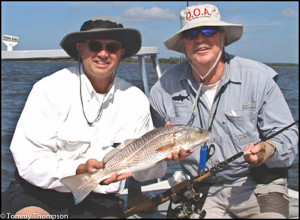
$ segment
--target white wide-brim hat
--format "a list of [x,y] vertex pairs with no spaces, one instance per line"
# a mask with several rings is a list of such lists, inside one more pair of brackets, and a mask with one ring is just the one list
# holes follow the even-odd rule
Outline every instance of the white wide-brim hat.
[[243,25],[239,24],[234,24],[222,21],[220,13],[218,9],[215,5],[209,4],[201,4],[199,5],[189,6],[182,10],[180,14],[181,27],[180,31],[175,34],[164,42],[166,48],[174,51],[184,53],[184,47],[183,43],[181,39],[181,33],[187,30],[192,29],[197,27],[208,26],[213,26],[222,27],[222,29],[226,35],[226,40],[224,44],[226,46],[240,39],[242,35],[243,31]]

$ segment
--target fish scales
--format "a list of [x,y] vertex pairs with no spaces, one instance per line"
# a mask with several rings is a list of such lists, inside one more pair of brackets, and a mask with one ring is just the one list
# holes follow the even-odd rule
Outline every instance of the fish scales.
[[[131,165],[136,164],[133,162],[139,162],[141,158],[142,160],[143,158],[143,162],[150,160],[148,159],[153,159],[156,154],[152,154],[152,153],[156,153],[156,149],[167,144],[172,144],[174,139],[172,135],[170,135],[179,129],[179,127],[169,127],[169,129],[161,128],[153,130],[153,132],[150,132],[146,134],[136,141],[128,145],[124,151],[117,155],[112,159],[107,162],[106,167],[110,167],[110,165],[113,167],[111,171],[121,168],[116,168],[115,163],[116,162],[122,161],[126,162],[127,161],[131,163]],[[128,163],[124,163],[126,164],[123,164],[123,168],[128,168]],[[134,160],[134,158],[138,158],[138,161]],[[157,146],[154,148],[149,146]],[[124,159],[125,158],[128,160],[124,161]],[[139,157],[136,157],[138,153]],[[151,153],[149,152],[152,151]]]
[[115,171],[119,174],[130,172],[134,172],[148,169],[169,156],[170,156],[172,151],[179,151],[180,147],[186,150],[196,147],[209,140],[210,136],[209,132],[203,129],[195,127],[183,125],[175,125],[171,126],[154,129],[137,139],[124,144],[120,144],[115,150],[111,156],[110,154],[107,161],[106,161],[104,169],[100,169],[94,173],[87,173],[66,177],[61,179],[61,182],[71,190],[74,196],[75,202],[77,204],[81,202],[101,181],[111,176]]

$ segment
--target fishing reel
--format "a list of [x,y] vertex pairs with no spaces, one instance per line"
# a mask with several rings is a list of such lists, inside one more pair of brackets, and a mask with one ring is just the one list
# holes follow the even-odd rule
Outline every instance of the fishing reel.
[[202,209],[197,207],[199,206],[192,201],[187,201],[182,204],[177,205],[175,208],[172,208],[172,202],[170,202],[167,213],[167,218],[170,219],[202,219],[205,217],[206,213],[206,211],[204,210],[200,210]]
[[[187,186],[184,190],[171,199],[170,202],[167,213],[167,218],[179,219],[200,218],[204,218],[205,214],[206,214],[205,210],[202,211],[201,209],[204,203],[205,197],[204,199],[204,194],[195,190],[194,186],[192,184]],[[172,204],[179,204],[174,208],[172,208]]]

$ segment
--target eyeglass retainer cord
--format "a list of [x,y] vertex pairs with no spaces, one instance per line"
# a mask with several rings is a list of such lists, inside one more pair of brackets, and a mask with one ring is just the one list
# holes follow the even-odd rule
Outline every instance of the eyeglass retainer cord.
[[113,73],[113,76],[107,91],[103,99],[100,107],[98,111],[97,117],[91,122],[88,120],[84,110],[84,108],[82,96],[82,90],[81,73],[81,58],[79,54],[78,55],[78,66],[79,72],[80,90],[80,97],[81,103],[83,114],[87,123],[90,127],[96,122],[99,120],[102,114],[103,105],[106,95],[108,94],[114,83],[115,78],[119,64],[118,65],[116,69]]

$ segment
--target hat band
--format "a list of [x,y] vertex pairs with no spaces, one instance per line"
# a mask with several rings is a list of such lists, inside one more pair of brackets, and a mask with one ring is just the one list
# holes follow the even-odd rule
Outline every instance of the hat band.
[[85,31],[96,28],[123,28],[123,25],[121,24],[117,24],[117,23],[105,20],[106,21],[100,20],[89,20],[85,22],[82,26],[80,30],[81,31]]

